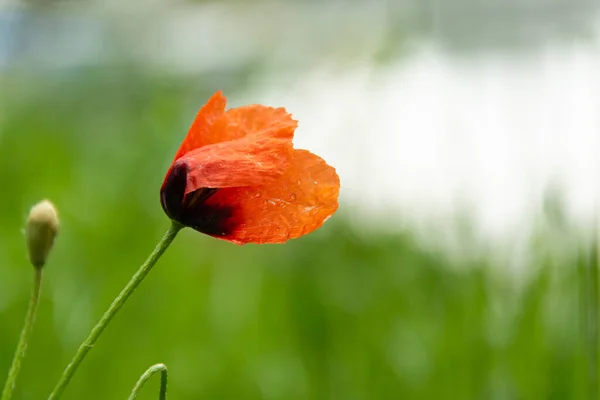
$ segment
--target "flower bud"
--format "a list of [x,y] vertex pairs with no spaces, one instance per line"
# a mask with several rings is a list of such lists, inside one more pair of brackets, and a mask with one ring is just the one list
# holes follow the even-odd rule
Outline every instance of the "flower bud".
[[29,214],[26,224],[25,233],[30,262],[37,268],[41,268],[45,263],[53,244],[59,228],[59,223],[57,211],[53,204],[47,200],[43,200],[32,207]]

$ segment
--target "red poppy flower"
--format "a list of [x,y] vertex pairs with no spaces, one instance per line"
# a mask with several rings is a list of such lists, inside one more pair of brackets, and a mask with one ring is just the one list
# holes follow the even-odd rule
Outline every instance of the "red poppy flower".
[[166,214],[172,219],[203,233],[238,244],[253,243],[282,243],[309,233],[320,227],[337,209],[340,182],[335,170],[319,157],[305,150],[293,149],[292,140],[297,123],[285,109],[254,105],[225,110],[226,100],[221,92],[216,92],[200,110],[168,171],[161,189],[161,204]]

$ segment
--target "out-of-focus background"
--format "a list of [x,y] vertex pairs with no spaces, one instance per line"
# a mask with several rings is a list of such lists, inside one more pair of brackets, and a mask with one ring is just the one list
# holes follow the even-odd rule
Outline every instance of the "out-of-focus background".
[[[233,106],[251,103],[285,106],[300,122],[295,146],[312,150],[337,168],[342,181],[340,211],[319,231],[285,245],[239,247],[185,230],[104,334],[73,380],[64,399],[125,399],[142,371],[160,361],[170,367],[170,399],[362,400],[389,399],[582,399],[597,396],[598,301],[597,266],[594,234],[599,189],[600,109],[600,5],[588,0],[218,1],[2,1],[0,7],[0,378],[6,376],[26,308],[32,275],[26,257],[22,228],[30,205],[43,198],[52,199],[60,210],[62,228],[47,268],[37,323],[14,399],[45,399],[82,339],[169,226],[157,196],[164,174],[197,109],[217,90],[222,89]],[[148,384],[141,398],[156,399],[159,379]]]

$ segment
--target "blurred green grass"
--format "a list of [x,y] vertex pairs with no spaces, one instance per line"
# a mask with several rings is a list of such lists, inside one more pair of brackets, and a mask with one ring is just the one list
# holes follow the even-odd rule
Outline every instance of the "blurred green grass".
[[[495,399],[578,399],[587,396],[589,352],[585,341],[581,283],[591,262],[586,251],[573,251],[564,257],[554,257],[543,233],[533,259],[534,272],[527,282],[515,285],[509,274],[497,273],[498,266],[484,257],[467,257],[457,265],[442,254],[420,244],[410,232],[364,232],[348,222],[352,209],[343,203],[340,212],[318,232],[282,246],[235,246],[185,230],[101,338],[69,386],[65,399],[125,399],[140,374],[153,363],[162,362],[169,366],[171,399]],[[31,278],[21,231],[29,206],[43,198],[51,198],[60,209],[62,228],[46,272],[38,319],[14,399],[45,399],[82,339],[156,243],[169,224],[158,202],[158,191],[169,163],[195,112],[211,92],[222,88],[230,96],[245,78],[243,73],[203,76],[193,82],[168,76],[154,76],[127,68],[73,70],[70,74],[11,74],[1,77],[0,120],[0,178],[3,183],[0,234],[0,377],[6,377],[26,307]],[[147,386],[141,399],[157,398],[158,378]]]

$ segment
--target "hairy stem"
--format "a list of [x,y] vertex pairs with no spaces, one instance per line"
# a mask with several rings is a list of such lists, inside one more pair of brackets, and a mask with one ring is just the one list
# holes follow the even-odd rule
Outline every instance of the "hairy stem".
[[89,335],[80,346],[69,364],[64,371],[53,391],[50,395],[48,400],[56,400],[62,395],[70,380],[87,354],[94,345],[104,330],[116,314],[123,306],[127,300],[147,275],[169,246],[183,226],[173,220],[171,225],[163,237],[145,262],[141,266],[117,297],[113,301],[105,313],[94,327]]
[[163,364],[157,364],[152,366],[147,370],[144,373],[137,382],[128,399],[129,400],[135,400],[141,391],[141,390],[145,384],[155,373],[160,372],[161,374],[161,379],[159,395],[159,400],[166,400],[167,396],[167,384],[168,376],[167,367]]
[[3,390],[1,400],[10,400],[20,368],[25,355],[30,336],[32,332],[38,306],[41,289],[42,275],[42,267],[34,267],[34,278],[32,291],[24,324],[10,370],[9,369],[8,377]]

